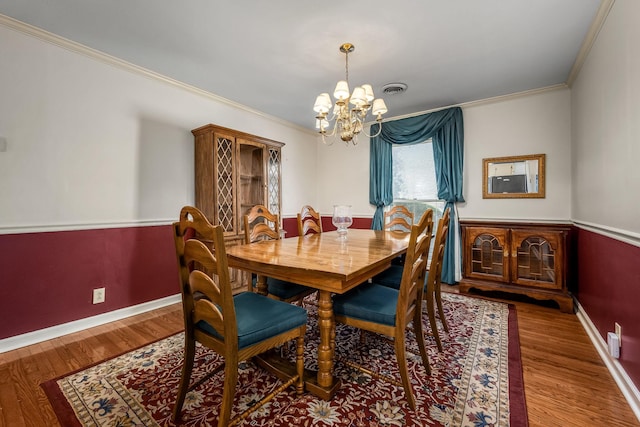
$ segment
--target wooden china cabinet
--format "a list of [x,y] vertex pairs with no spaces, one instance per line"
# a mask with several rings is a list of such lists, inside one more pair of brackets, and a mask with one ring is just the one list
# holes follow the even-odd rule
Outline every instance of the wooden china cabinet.
[[574,313],[574,302],[569,285],[570,267],[569,258],[572,234],[570,225],[546,224],[461,221],[463,262],[463,278],[460,282],[460,292],[468,292],[472,289],[483,291],[498,291],[523,295],[539,300],[555,301],[563,312]]
[[[273,213],[281,216],[281,148],[283,143],[219,126],[209,124],[192,130],[195,140],[195,204],[213,224],[222,226],[227,247],[244,243],[244,227],[242,218],[251,207],[257,204],[265,205]],[[248,281],[246,274],[236,269],[230,269],[231,283],[235,293],[246,290]]]

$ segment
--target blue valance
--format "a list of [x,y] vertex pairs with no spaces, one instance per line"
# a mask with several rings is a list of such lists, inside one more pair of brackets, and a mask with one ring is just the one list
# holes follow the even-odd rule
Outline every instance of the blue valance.
[[[455,213],[455,202],[465,202],[462,194],[463,178],[463,163],[464,145],[463,116],[460,106],[422,115],[383,123],[381,134],[370,139],[370,203],[376,207],[372,225],[372,229],[383,229],[383,208],[393,203],[392,180],[392,144],[415,144],[431,139],[434,152],[435,171],[439,198],[446,201],[445,209],[451,207],[451,222],[443,265],[443,281],[447,283],[455,283],[455,251],[458,222]],[[371,125],[371,134],[377,134],[380,124]]]

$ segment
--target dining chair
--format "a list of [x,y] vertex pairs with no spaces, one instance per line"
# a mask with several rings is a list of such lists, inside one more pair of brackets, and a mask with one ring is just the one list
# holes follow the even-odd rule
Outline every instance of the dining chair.
[[[264,205],[255,205],[243,216],[245,237],[245,244],[254,243],[263,240],[275,240],[280,239],[280,228],[278,215],[271,213]],[[287,302],[293,302],[300,301],[307,296],[317,291],[315,289],[283,280],[267,277],[268,296],[275,299]]]
[[443,350],[442,343],[436,322],[434,300],[437,306],[439,318],[446,332],[450,332],[444,313],[441,292],[441,284],[442,268],[446,243],[450,222],[450,208],[447,208],[443,214],[442,218],[439,220],[434,240],[434,247],[432,253],[431,263],[428,267],[428,271],[424,296],[427,302],[426,307],[433,336],[434,336],[439,351]]
[[322,228],[321,215],[314,208],[309,205],[304,205],[301,210],[297,215],[298,235],[303,236],[311,232],[318,233],[322,233]]
[[[395,205],[384,213],[384,229],[388,231],[392,230],[410,232],[414,217],[412,213],[403,205]],[[398,289],[401,281],[405,256],[401,255],[393,260],[390,267],[372,278],[373,282]]]
[[[396,289],[374,283],[365,283],[344,294],[335,296],[333,300],[334,317],[336,322],[348,325],[393,338],[396,357],[405,394],[411,409],[415,409],[416,405],[407,367],[405,344],[405,333],[409,324],[413,323],[420,353],[426,372],[430,375],[430,368],[424,340],[421,315],[421,307],[427,261],[433,223],[433,212],[430,208],[423,215],[418,223],[412,226],[400,288]],[[372,374],[385,379],[383,374]],[[371,375],[373,371],[362,369]],[[348,363],[351,367],[356,365]]]
[[[224,369],[224,383],[218,421],[219,426],[233,426],[290,386],[295,385],[297,395],[303,394],[304,350],[304,336],[306,331],[307,313],[300,307],[271,299],[249,291],[233,296],[230,280],[222,227],[212,226],[197,208],[185,207],[181,212],[180,221],[173,224],[175,245],[178,262],[185,326],[184,362],[172,420],[177,423],[181,420],[182,409],[187,393],[202,383],[197,382],[190,387],[191,376],[194,365],[197,342],[221,355],[225,360],[209,376],[213,375]],[[231,414],[235,392],[238,381],[238,363],[247,359],[296,339],[296,374],[256,404],[231,419]],[[190,233],[198,238],[185,239]]]
[[393,205],[388,211],[384,212],[384,228],[387,230],[397,230],[409,232],[411,231],[411,227],[413,223],[414,217],[412,213],[403,205]]

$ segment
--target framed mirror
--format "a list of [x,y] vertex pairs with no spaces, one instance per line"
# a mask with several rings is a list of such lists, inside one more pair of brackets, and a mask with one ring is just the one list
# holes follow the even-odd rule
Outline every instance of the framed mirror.
[[535,154],[531,155],[491,158],[483,159],[483,198],[545,198],[545,154]]

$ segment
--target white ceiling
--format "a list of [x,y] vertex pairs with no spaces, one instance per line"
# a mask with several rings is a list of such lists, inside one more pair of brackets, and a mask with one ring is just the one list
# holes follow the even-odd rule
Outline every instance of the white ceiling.
[[403,94],[383,96],[389,109],[387,118],[565,83],[602,0],[359,0],[314,2],[297,0],[243,0],[225,1],[203,0],[170,1],[166,0],[0,0],[0,13],[185,83],[310,129],[315,125],[313,107],[316,95],[322,92],[332,93],[336,82],[345,77],[344,55],[337,50],[343,42],[353,43],[356,49],[349,57],[349,80],[351,87],[369,82],[378,96],[384,84],[398,81],[407,84],[409,89]]

